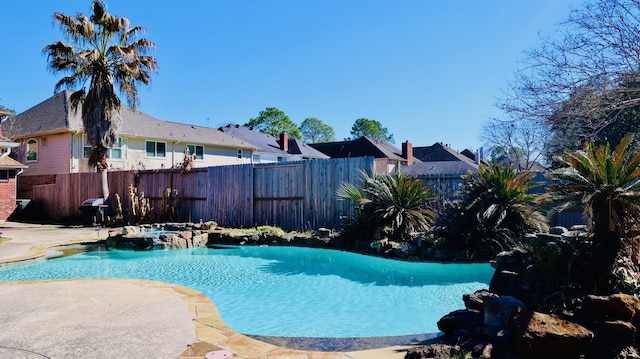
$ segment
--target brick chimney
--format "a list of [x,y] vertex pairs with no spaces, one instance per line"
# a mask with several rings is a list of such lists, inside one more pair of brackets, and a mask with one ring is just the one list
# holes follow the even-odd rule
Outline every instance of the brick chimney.
[[402,157],[406,159],[407,161],[407,165],[412,165],[414,161],[412,144],[408,141],[402,143]]
[[287,132],[282,132],[280,135],[280,149],[286,152],[288,152],[288,136]]

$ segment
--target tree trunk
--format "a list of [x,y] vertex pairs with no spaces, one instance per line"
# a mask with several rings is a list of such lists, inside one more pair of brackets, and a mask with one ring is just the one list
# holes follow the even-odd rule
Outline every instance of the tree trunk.
[[104,199],[105,204],[108,202],[109,198],[109,190],[107,172],[106,170],[102,170],[101,172],[100,170],[101,175],[102,195],[103,201]]

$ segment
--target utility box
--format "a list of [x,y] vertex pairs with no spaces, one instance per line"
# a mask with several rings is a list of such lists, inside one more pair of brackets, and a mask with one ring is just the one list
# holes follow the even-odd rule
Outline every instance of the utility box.
[[103,224],[105,216],[105,210],[108,206],[104,204],[104,198],[93,198],[85,200],[79,208],[82,213],[83,221],[83,225],[88,227],[95,226],[99,226]]

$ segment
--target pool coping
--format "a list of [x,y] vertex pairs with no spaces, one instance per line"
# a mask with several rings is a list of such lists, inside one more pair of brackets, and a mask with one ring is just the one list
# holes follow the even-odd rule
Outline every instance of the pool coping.
[[[190,288],[159,281],[131,279],[69,279],[60,281],[68,282],[79,281],[116,281],[156,288],[174,293],[185,302],[191,315],[197,339],[177,358],[184,359],[203,358],[207,352],[218,350],[229,350],[235,354],[234,358],[256,359],[277,358],[336,359],[362,359],[403,358],[407,350],[412,347],[425,344],[421,342],[416,342],[380,348],[351,351],[337,351],[329,352],[293,349],[264,342],[236,332],[225,324],[221,318],[217,308],[210,298],[198,291]],[[37,259],[45,256],[48,250],[54,247],[82,244],[97,243],[105,240],[98,236],[77,237],[66,241],[54,242],[30,247],[26,254],[10,258],[0,259],[0,265]],[[52,282],[54,280],[41,280],[43,281],[4,282],[0,284],[21,284],[25,285],[37,283]]]

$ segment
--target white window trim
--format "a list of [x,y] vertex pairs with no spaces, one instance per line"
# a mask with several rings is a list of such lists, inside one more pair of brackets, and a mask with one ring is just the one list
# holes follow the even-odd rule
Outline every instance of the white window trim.
[[[167,158],[167,143],[163,141],[145,140],[145,158]],[[150,156],[147,151],[147,143],[148,143],[151,142],[155,143],[154,155]],[[159,143],[163,143],[165,146],[164,156],[159,156],[157,153],[157,145]]]
[[[202,158],[195,158],[196,161],[204,161],[205,149],[206,148],[202,145],[191,144],[187,144],[187,149],[189,146],[193,146],[194,148],[194,152],[197,152],[197,148],[199,147],[202,148]],[[192,155],[197,154],[195,153],[191,153],[191,150],[189,154]]]
[[[124,159],[123,152],[123,143],[125,143],[125,139],[121,137],[118,137],[118,141],[120,144],[120,146],[115,146],[108,149],[109,151],[109,159],[112,160],[121,161]],[[85,148],[89,148],[89,154],[90,154],[92,147],[92,146],[88,144],[87,138],[86,134],[82,134],[82,157],[83,159],[87,159],[90,157],[85,154]],[[112,153],[113,148],[114,149],[120,149],[121,154],[119,158],[113,158]]]
[[[38,140],[34,138],[29,138],[26,143],[25,154],[25,158],[26,162],[37,162],[39,157],[39,144]],[[35,144],[35,149],[36,147],[35,155],[35,159],[29,159],[29,143],[33,141]]]

